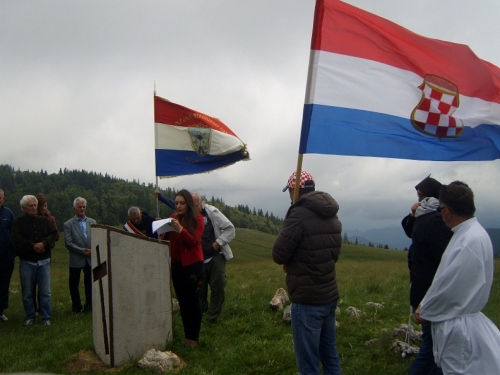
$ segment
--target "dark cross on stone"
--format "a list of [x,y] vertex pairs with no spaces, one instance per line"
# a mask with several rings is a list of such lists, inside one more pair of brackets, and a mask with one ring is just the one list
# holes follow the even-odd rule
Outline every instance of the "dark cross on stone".
[[100,256],[100,252],[99,245],[97,245],[96,248],[97,262],[97,266],[93,270],[93,282],[99,280],[99,286],[101,307],[102,319],[103,333],[105,349],[105,353],[109,355],[109,348],[107,328],[106,318],[105,311],[105,306],[103,286],[102,278],[107,275],[107,265],[106,261],[101,264]]

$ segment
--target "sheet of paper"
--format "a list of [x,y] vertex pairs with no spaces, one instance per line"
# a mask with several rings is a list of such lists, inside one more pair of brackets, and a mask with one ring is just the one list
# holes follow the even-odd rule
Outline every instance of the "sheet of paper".
[[170,218],[166,219],[165,219],[154,221],[152,224],[153,233],[157,232],[157,233],[161,235],[161,234],[174,230],[174,228],[169,223],[173,220]]

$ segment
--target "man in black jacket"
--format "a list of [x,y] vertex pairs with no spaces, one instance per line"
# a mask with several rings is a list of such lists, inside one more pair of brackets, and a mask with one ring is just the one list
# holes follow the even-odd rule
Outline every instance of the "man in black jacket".
[[[275,262],[284,266],[289,297],[292,302],[292,329],[297,366],[300,374],[319,374],[321,361],[324,374],[341,375],[341,369],[336,344],[335,311],[340,297],[336,279],[335,266],[339,256],[341,244],[341,224],[337,217],[339,206],[335,200],[327,193],[316,191],[314,179],[309,173],[302,171],[299,182],[299,198],[288,210],[280,232],[273,246],[272,255]],[[296,175],[294,171],[283,191],[289,191],[292,200],[296,185]]]
[[[432,283],[436,271],[438,267],[443,253],[453,233],[442,220],[441,213],[437,211],[439,204],[438,200],[441,183],[429,176],[415,186],[419,202],[415,203],[411,209],[411,213],[403,219],[402,225],[405,232],[412,240],[408,255],[408,264],[410,272],[410,301],[413,311],[417,308]],[[422,342],[419,352],[415,358],[410,369],[409,375],[443,374],[441,369],[437,367],[434,360],[431,329],[430,325],[422,326]]]
[[158,233],[153,233],[152,224],[156,219],[152,217],[146,212],[142,211],[137,207],[130,207],[128,211],[129,220],[123,227],[124,230],[133,233],[145,236],[152,238],[158,238]]
[[40,299],[40,311],[44,325],[51,325],[51,320],[50,264],[51,252],[55,245],[55,237],[57,232],[48,216],[37,216],[37,209],[38,203],[36,197],[31,195],[24,195],[20,202],[21,207],[25,214],[16,218],[12,223],[11,236],[14,247],[20,260],[19,267],[22,295],[25,312],[25,320],[24,325],[29,326],[33,324],[35,317],[35,310],[33,300],[33,293],[34,285],[38,284]]

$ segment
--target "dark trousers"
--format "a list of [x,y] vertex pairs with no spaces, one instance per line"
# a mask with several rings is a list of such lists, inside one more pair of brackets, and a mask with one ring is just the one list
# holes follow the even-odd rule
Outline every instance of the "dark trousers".
[[202,318],[202,314],[200,298],[200,292],[203,279],[204,265],[202,261],[183,267],[180,262],[172,264],[172,281],[177,298],[179,302],[180,312],[185,334],[185,338],[191,340],[198,341]]
[[[215,322],[221,314],[225,300],[225,288],[227,283],[226,266],[226,259],[222,253],[216,253],[208,263],[205,263],[205,268],[204,277],[201,295],[202,311],[207,313],[207,321],[211,322]],[[210,289],[210,298],[209,295],[209,287]]]
[[8,302],[9,292],[10,283],[14,268],[14,261],[10,262],[0,262],[0,316],[3,312],[8,306]]
[[74,312],[78,312],[82,310],[82,304],[79,291],[80,277],[81,271],[83,270],[84,277],[85,299],[85,310],[91,310],[92,304],[92,286],[91,267],[87,262],[84,267],[80,268],[70,267],[69,270],[69,287],[72,303],[72,309]]
[[435,363],[433,351],[433,345],[431,325],[426,326],[422,326],[422,343],[420,347],[419,351],[414,359],[410,368],[409,375],[442,375],[443,373],[442,369],[438,367]]

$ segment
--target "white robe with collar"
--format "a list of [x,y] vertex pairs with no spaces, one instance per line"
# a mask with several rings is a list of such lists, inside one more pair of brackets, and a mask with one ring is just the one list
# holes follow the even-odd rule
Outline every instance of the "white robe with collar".
[[488,234],[474,217],[452,228],[454,233],[443,255],[432,284],[421,303],[420,317],[433,323],[434,356],[437,365],[443,369],[444,374],[467,374],[496,375],[500,374],[500,332],[494,323],[481,312],[488,301],[493,279],[493,248]]

